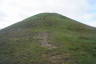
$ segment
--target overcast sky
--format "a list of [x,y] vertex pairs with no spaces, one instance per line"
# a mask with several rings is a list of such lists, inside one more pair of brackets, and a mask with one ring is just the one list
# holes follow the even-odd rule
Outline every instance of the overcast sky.
[[86,24],[96,27],[96,0],[0,0],[0,29],[4,28],[10,25],[20,21],[26,18],[34,15],[39,13],[46,12],[51,12],[58,13],[71,18]]

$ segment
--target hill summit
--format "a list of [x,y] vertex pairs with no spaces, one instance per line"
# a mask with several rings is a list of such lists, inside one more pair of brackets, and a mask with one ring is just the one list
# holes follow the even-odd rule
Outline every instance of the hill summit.
[[0,33],[0,64],[96,64],[96,28],[91,27],[76,21],[65,16],[55,13],[41,13],[36,15],[35,15],[26,19],[22,21],[12,25],[6,28],[1,30]]

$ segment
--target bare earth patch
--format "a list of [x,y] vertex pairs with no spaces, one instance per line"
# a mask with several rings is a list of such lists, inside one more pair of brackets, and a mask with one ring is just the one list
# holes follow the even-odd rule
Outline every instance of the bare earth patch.
[[48,32],[39,32],[37,36],[38,37],[34,37],[39,40],[41,46],[44,47],[51,48],[55,48],[57,47],[53,45],[48,42],[48,37],[49,39]]

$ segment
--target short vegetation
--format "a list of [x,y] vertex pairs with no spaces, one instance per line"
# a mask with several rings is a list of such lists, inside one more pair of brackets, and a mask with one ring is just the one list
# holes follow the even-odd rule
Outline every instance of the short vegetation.
[[56,13],[41,13],[26,19],[20,22],[10,26],[0,31],[0,64],[96,64],[96,28],[91,27],[81,23],[74,20],[61,15]]

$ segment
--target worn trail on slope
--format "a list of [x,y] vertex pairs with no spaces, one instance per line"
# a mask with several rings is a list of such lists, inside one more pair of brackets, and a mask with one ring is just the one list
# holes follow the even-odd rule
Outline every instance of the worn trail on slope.
[[49,37],[47,32],[41,32],[41,34],[40,32],[38,36],[40,39],[40,43],[42,47],[55,48],[56,48],[56,47],[48,42],[48,39]]

